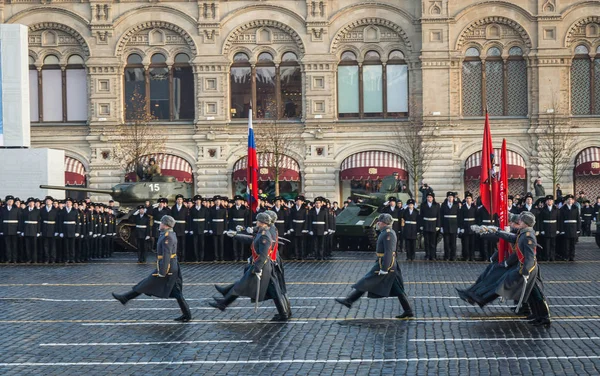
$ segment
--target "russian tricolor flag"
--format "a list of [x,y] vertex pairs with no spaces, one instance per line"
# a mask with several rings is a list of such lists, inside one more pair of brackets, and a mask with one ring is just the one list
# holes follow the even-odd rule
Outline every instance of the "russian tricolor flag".
[[248,153],[247,160],[248,160],[247,169],[248,201],[252,212],[256,212],[258,205],[258,163],[252,121],[252,107],[250,106],[248,117]]

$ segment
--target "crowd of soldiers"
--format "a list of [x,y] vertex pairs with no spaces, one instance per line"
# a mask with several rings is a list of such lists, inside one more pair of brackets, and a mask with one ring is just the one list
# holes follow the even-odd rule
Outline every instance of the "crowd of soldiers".
[[78,202],[70,198],[63,200],[55,200],[50,196],[45,197],[44,201],[31,197],[24,201],[19,198],[8,195],[0,206],[0,263],[77,263],[86,262],[94,258],[102,258],[111,257],[114,247],[114,241],[116,234],[116,214],[113,207],[113,200],[107,205],[100,203],[93,203],[88,200]]
[[[394,219],[393,229],[398,233],[398,252],[406,251],[407,260],[414,260],[417,240],[423,240],[426,260],[437,260],[437,250],[438,237],[443,239],[443,259],[452,261],[457,260],[473,261],[478,253],[478,260],[488,260],[496,250],[496,243],[474,233],[470,225],[498,225],[498,217],[490,214],[479,198],[475,202],[471,193],[466,192],[464,200],[457,199],[457,192],[447,192],[446,199],[440,204],[435,201],[435,193],[430,189],[425,192],[421,206],[416,210],[414,200],[410,199],[405,207],[393,197],[379,208],[379,212],[391,214]],[[592,222],[597,221],[600,210],[600,196],[592,207],[589,200],[576,201],[573,195],[564,196],[561,202],[556,202],[551,194],[535,200],[531,193],[527,193],[524,198],[508,196],[507,209],[508,213],[517,214],[527,211],[532,212],[536,218],[535,230],[539,240],[538,258],[542,261],[575,260],[575,245],[579,236],[592,236],[591,230]],[[457,257],[457,238],[461,239],[462,257]]]

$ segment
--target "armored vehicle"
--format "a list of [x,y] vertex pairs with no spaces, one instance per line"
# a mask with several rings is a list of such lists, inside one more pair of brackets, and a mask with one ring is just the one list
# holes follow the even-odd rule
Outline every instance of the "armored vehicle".
[[130,218],[137,209],[137,205],[144,205],[147,200],[154,204],[160,198],[167,198],[170,206],[174,204],[176,195],[180,194],[187,198],[193,196],[193,183],[177,182],[173,176],[155,176],[149,181],[122,183],[118,184],[110,189],[78,188],[70,187],[41,185],[40,188],[47,189],[77,191],[110,195],[119,205],[117,208],[117,234],[115,242],[118,249],[127,250],[136,250],[135,241],[132,237],[132,230],[136,227]]

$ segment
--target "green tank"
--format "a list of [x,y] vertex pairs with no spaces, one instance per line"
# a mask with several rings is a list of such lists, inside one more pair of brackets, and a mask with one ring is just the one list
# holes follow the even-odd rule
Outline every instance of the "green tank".
[[144,205],[147,200],[154,204],[160,198],[167,198],[170,206],[174,205],[176,196],[180,194],[186,197],[192,197],[194,191],[192,183],[188,183],[178,182],[173,176],[156,176],[149,181],[120,183],[109,189],[82,188],[58,186],[40,185],[40,188],[69,191],[76,191],[109,195],[120,205],[117,208],[117,235],[115,240],[116,246],[123,250],[136,250],[135,242],[132,238],[132,232],[135,227],[135,223],[131,220],[132,214],[137,210],[137,206]]
[[377,209],[392,197],[394,197],[405,204],[407,200],[411,198],[408,193],[400,193],[397,188],[401,185],[396,175],[390,175],[382,179],[381,187],[378,192],[367,193],[360,190],[355,190],[351,191],[351,196],[359,199],[357,203],[350,203],[336,218],[336,235],[345,241],[349,240],[361,250],[371,249],[375,249],[377,237],[375,226],[376,220],[379,214]]

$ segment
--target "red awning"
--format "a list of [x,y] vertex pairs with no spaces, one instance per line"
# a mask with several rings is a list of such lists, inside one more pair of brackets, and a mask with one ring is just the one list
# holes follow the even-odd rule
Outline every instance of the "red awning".
[[408,177],[404,161],[400,156],[389,152],[379,151],[367,151],[354,154],[345,159],[342,163],[340,169],[340,178],[343,180],[374,180],[379,179],[394,173],[398,173],[399,179],[407,181]]
[[[522,156],[515,152],[507,150],[507,157],[508,179],[526,179],[526,169],[524,160]],[[481,150],[468,157],[465,163],[465,180],[480,180],[481,160]],[[494,154],[499,158],[502,149],[494,149]]]
[[591,147],[584,150],[578,155],[576,162],[575,173],[578,176],[600,175],[600,147]]
[[[271,153],[259,153],[257,156],[258,160],[259,172],[258,181],[274,181],[275,177],[275,156]],[[300,181],[300,171],[299,164],[293,159],[287,156],[282,156],[282,158],[279,170],[279,181]],[[247,171],[247,157],[243,157],[235,163],[233,171],[233,180],[236,182],[246,181]]]
[[[147,166],[150,158],[154,158],[161,168],[161,174],[165,176],[173,176],[178,181],[191,183],[193,180],[193,170],[190,164],[184,159],[175,155],[165,154],[151,154],[143,157],[141,162],[143,166]],[[126,179],[130,181],[136,181],[136,174],[133,166],[127,169]]]
[[64,168],[65,172],[65,185],[72,186],[86,186],[85,166],[78,160],[70,157],[65,156],[65,164]]

